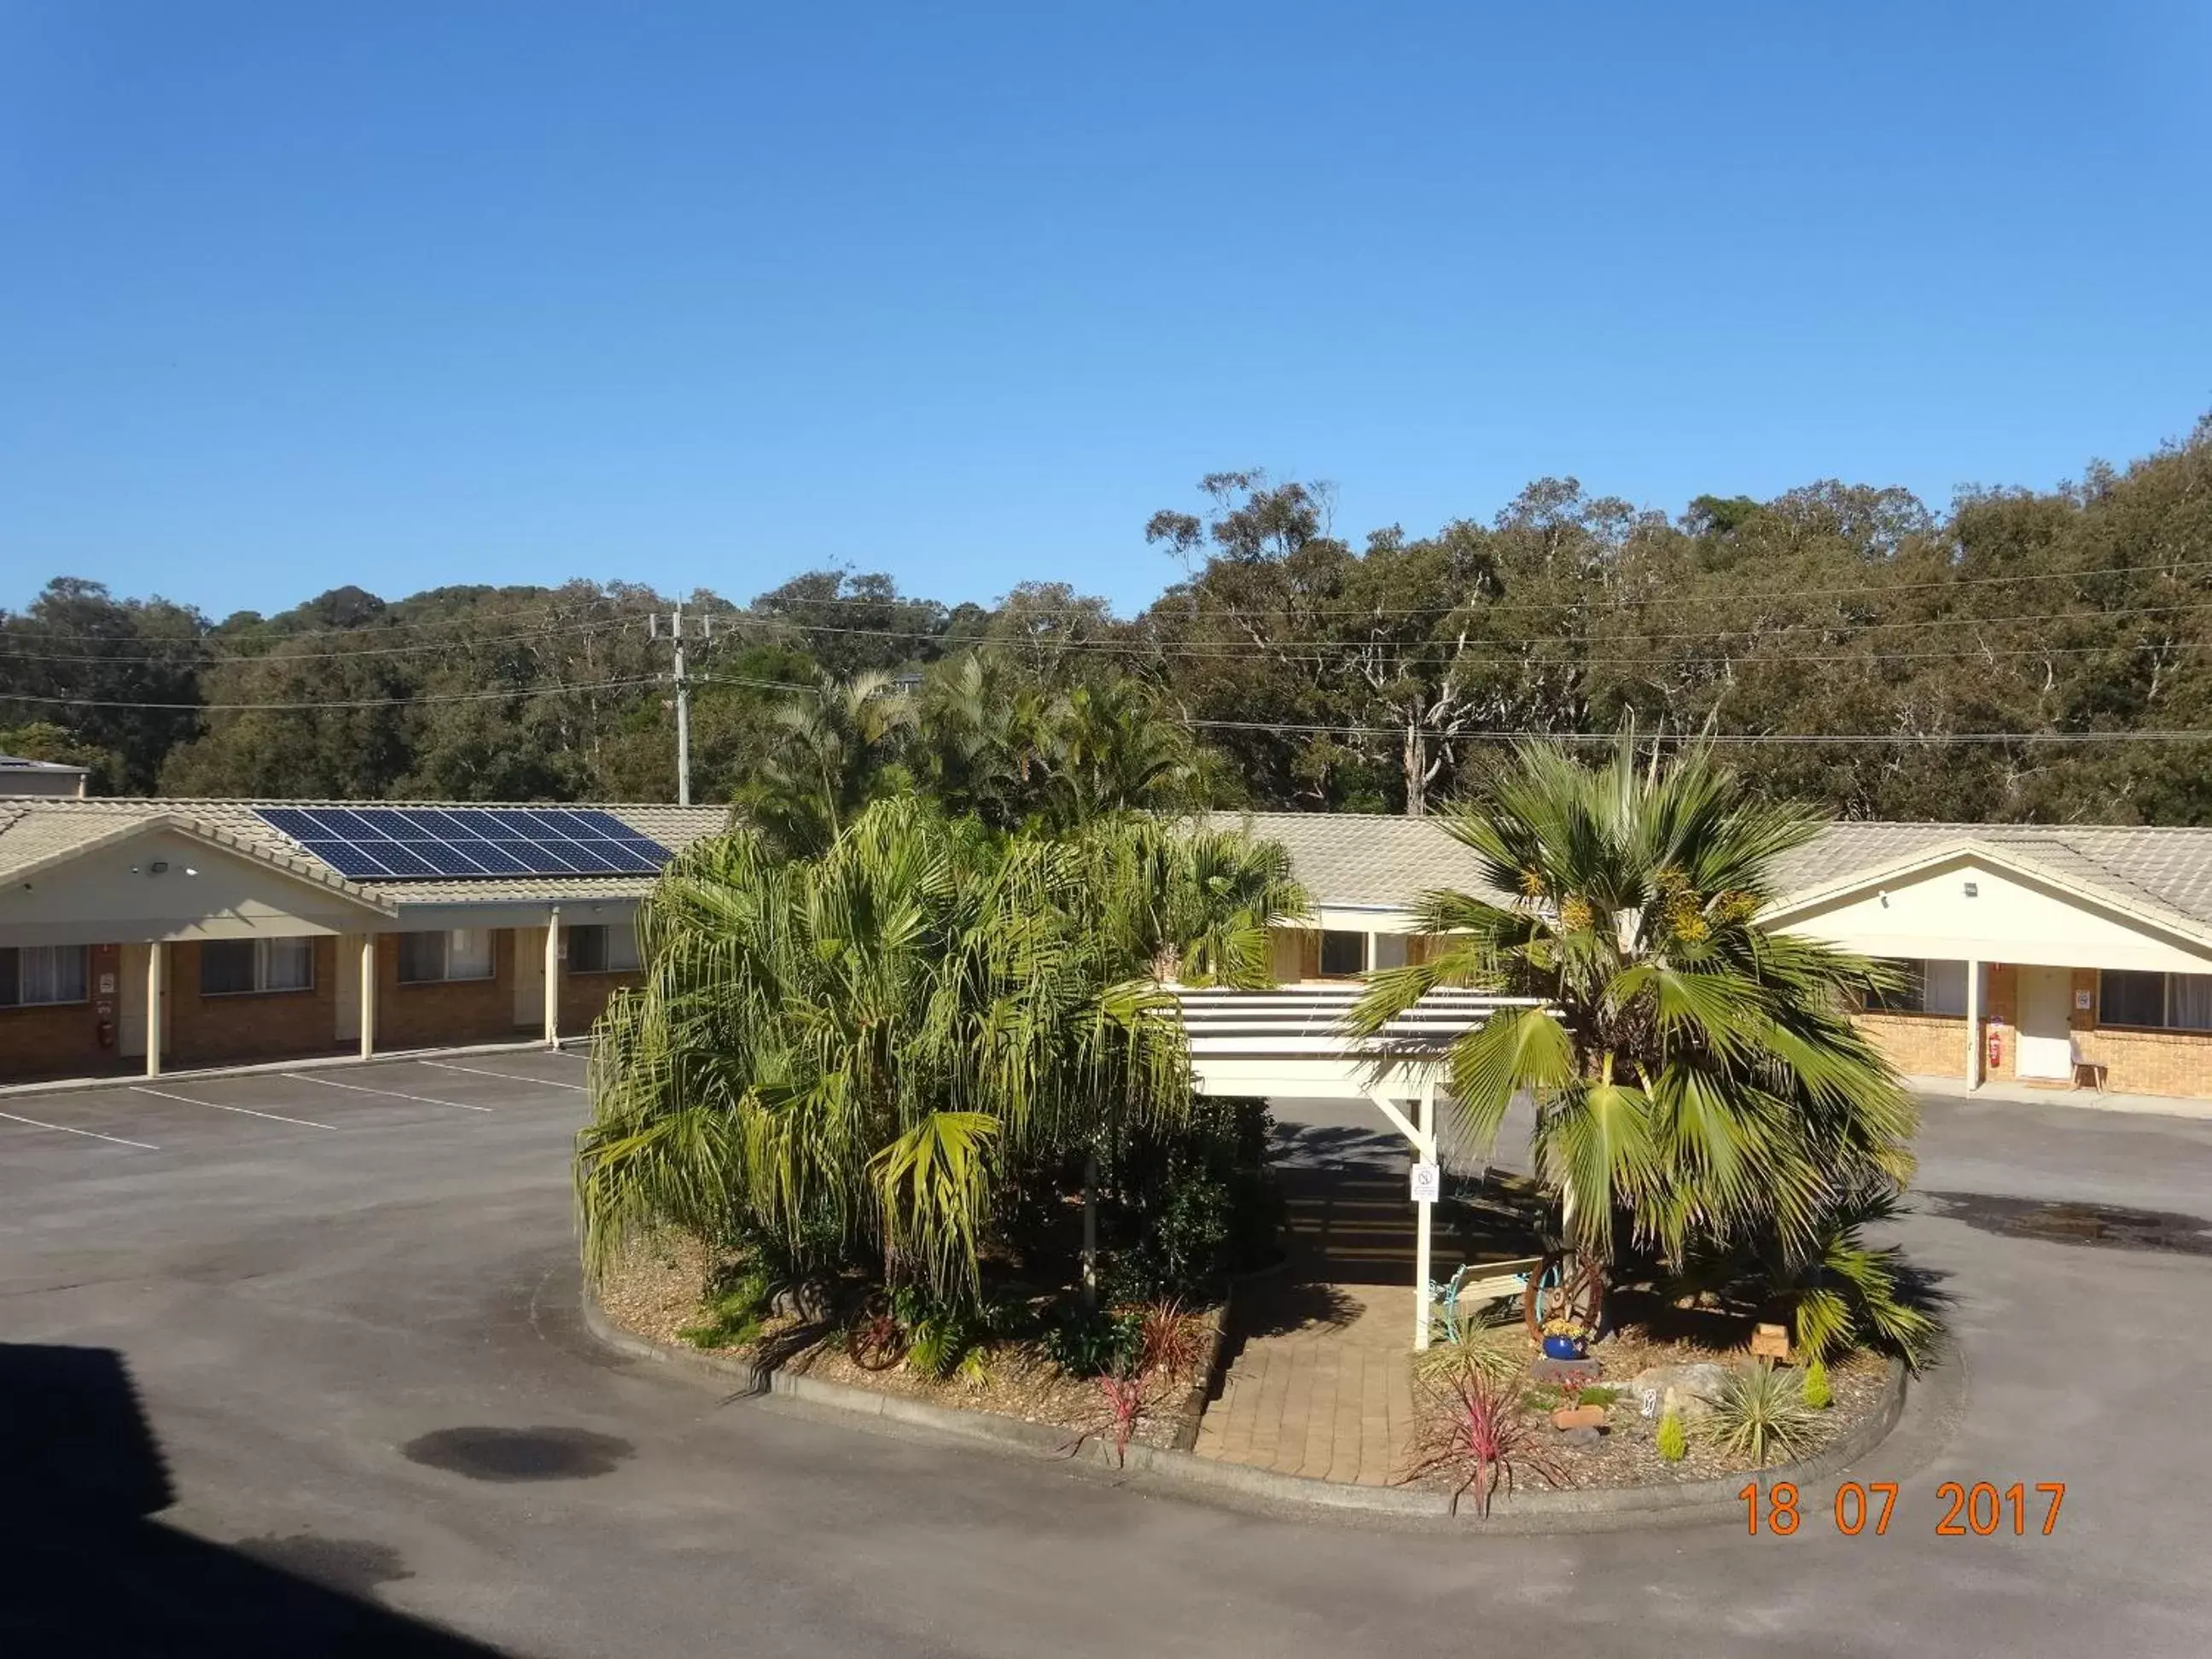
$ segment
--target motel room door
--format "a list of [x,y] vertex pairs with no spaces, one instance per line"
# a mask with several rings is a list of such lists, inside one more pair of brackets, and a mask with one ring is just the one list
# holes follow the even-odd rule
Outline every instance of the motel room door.
[[2019,986],[2016,1073],[2022,1079],[2070,1080],[2074,1075],[2069,1018],[2071,975],[2069,969],[2022,965],[2016,968]]

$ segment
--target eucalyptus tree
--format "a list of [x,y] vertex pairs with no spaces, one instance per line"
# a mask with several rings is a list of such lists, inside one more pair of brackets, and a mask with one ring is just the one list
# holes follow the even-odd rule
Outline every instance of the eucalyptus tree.
[[1798,807],[1757,797],[1702,748],[1642,767],[1626,733],[1609,764],[1588,768],[1557,746],[1524,746],[1479,794],[1439,820],[1477,859],[1486,891],[1431,891],[1417,906],[1421,928],[1443,939],[1425,961],[1376,974],[1351,1023],[1370,1035],[1440,985],[1537,996],[1540,1006],[1502,1009],[1454,1042],[1447,1060],[1451,1105],[1475,1144],[1493,1145],[1511,1103],[1533,1098],[1534,1169],[1558,1206],[1562,1233],[1589,1260],[1619,1265],[1639,1253],[1679,1272],[1726,1257],[1759,1258],[1797,1306],[1813,1288],[1832,1291],[1802,1333],[1830,1340],[1853,1322],[1828,1304],[1848,1298],[1875,1333],[1903,1342],[1927,1334],[1881,1261],[1853,1277],[1857,1222],[1878,1214],[1911,1178],[1917,1110],[1911,1094],[1850,1018],[1865,988],[1883,978],[1876,963],[1760,924],[1759,911],[1777,892],[1777,860],[1819,834],[1821,820]]
[[1076,836],[1003,835],[905,795],[867,806],[817,856],[787,859],[757,829],[744,828],[680,854],[640,912],[647,975],[609,1009],[592,1057],[594,1117],[579,1141],[577,1176],[587,1261],[600,1267],[629,1236],[661,1223],[770,1239],[796,1265],[823,1269],[869,1262],[945,1297],[972,1295],[1003,1181],[1089,1152],[1110,1131],[1182,1121],[1193,1097],[1187,1052],[1163,973],[1240,985],[1265,982],[1269,922],[1304,908],[1279,847],[1130,816],[1099,821]]

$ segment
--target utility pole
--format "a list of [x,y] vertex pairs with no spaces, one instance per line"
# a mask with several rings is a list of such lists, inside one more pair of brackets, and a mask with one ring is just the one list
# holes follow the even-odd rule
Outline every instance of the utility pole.
[[678,804],[688,807],[690,804],[690,770],[689,695],[683,635],[683,611],[680,601],[676,605],[672,617],[673,653],[673,675],[676,690]]
[[[690,805],[689,690],[684,646],[684,619],[681,603],[678,602],[670,618],[673,653],[672,682],[674,686],[677,733],[678,805]],[[699,618],[702,640],[711,639],[711,616]],[[659,613],[650,613],[650,635],[658,637]]]

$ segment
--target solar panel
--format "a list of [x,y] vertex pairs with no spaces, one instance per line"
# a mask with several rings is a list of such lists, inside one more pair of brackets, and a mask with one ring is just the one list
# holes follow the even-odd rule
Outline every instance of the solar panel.
[[562,808],[363,807],[257,808],[262,821],[345,877],[375,880],[657,873],[672,856],[667,848],[603,810]]

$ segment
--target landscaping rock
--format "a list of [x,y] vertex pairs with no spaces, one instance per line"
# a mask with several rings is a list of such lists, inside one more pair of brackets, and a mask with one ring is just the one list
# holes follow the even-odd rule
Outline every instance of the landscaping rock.
[[1560,1438],[1567,1443],[1579,1445],[1589,1445],[1598,1443],[1603,1437],[1604,1432],[1600,1427],[1586,1426],[1563,1431]]
[[1540,1356],[1532,1363],[1530,1375],[1536,1382],[1577,1389],[1598,1382],[1601,1375],[1601,1363],[1596,1359],[1560,1360]]
[[1607,1419],[1607,1410],[1603,1406],[1588,1405],[1555,1409],[1552,1414],[1552,1423],[1556,1429],[1565,1431],[1583,1429],[1595,1429],[1603,1425]]
[[1638,1372],[1626,1386],[1644,1416],[1656,1419],[1666,1407],[1671,1392],[1687,1421],[1694,1415],[1700,1415],[1722,1396],[1729,1375],[1728,1368],[1718,1364],[1696,1363],[1655,1367]]

